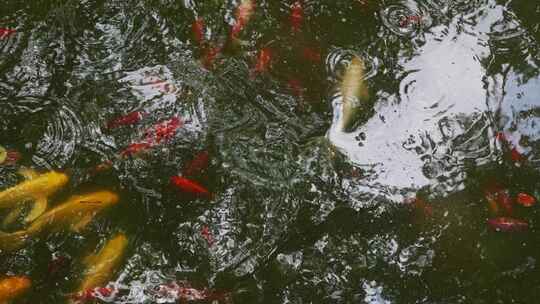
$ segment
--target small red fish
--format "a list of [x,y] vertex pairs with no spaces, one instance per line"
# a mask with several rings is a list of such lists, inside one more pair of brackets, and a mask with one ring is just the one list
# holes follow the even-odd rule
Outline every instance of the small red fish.
[[13,165],[17,163],[22,157],[21,153],[17,152],[19,151],[12,150],[8,150],[7,149],[5,158],[2,163],[1,161],[0,164],[1,165]]
[[489,204],[490,204],[490,208],[493,212],[498,213],[500,206],[504,210],[507,215],[511,215],[513,211],[513,200],[509,194],[508,190],[502,189],[497,186],[493,186],[492,189],[486,191],[485,196]]
[[268,47],[263,47],[259,52],[254,70],[255,73],[265,73],[269,70],[273,56],[271,55],[273,54],[272,50]]
[[182,281],[177,283],[175,282],[167,284],[162,285],[157,288],[157,292],[161,297],[166,298],[171,298],[175,299],[180,303],[190,302],[207,301],[225,301],[230,298],[230,293],[226,292],[220,292],[212,291],[207,288],[199,289],[192,287],[189,282]]
[[536,204],[536,198],[528,194],[520,192],[517,196],[516,198],[516,202],[521,205],[525,207],[530,207]]
[[214,243],[214,239],[210,231],[208,226],[203,226],[203,227],[201,230],[201,234],[203,238],[207,241],[209,246],[212,246]]
[[222,49],[219,47],[208,45],[208,46],[204,48],[203,53],[202,60],[201,60],[204,67],[208,69],[212,69],[216,60]]
[[203,19],[199,17],[200,18],[195,19],[191,26],[194,41],[199,45],[201,45],[204,41],[205,24]]
[[77,303],[84,303],[97,300],[100,298],[105,297],[105,298],[110,297],[116,292],[116,289],[111,287],[96,287],[76,294],[72,294],[68,296]]
[[135,111],[119,117],[112,120],[107,123],[107,129],[113,129],[122,126],[126,126],[135,124],[139,122],[146,114],[146,113],[139,111]]
[[188,176],[190,177],[199,175],[208,168],[209,162],[209,153],[206,151],[201,151],[190,161],[182,171],[184,176]]
[[0,39],[3,39],[8,37],[16,33],[16,30],[14,29],[4,28],[0,28]]
[[525,221],[513,218],[507,217],[500,217],[496,218],[488,219],[487,223],[490,228],[496,231],[509,232],[526,231],[529,227],[528,223]]
[[134,143],[130,144],[127,148],[120,152],[120,156],[124,157],[138,154],[151,148],[154,146],[151,142],[136,142],[138,143]]
[[519,165],[526,161],[526,157],[511,143],[503,132],[497,132],[496,136],[495,137],[501,144],[505,152],[506,156],[510,158],[510,159],[514,164]]
[[242,0],[242,1],[236,10],[236,20],[231,30],[231,37],[233,40],[237,39],[239,35],[249,22],[255,10],[255,0]]
[[291,8],[291,12],[289,17],[289,21],[293,32],[295,33],[300,31],[304,18],[304,9],[301,1],[297,1],[292,4]]
[[147,138],[149,142],[153,142],[158,144],[162,142],[162,141],[166,141],[172,138],[176,134],[176,130],[184,124],[178,117],[174,117],[170,119],[159,123],[153,127],[153,136],[150,131],[150,135]]
[[211,193],[204,187],[196,182],[186,178],[179,176],[175,176],[171,177],[171,183],[176,187],[182,191],[186,193],[192,194],[198,196],[206,197],[207,198],[211,198]]

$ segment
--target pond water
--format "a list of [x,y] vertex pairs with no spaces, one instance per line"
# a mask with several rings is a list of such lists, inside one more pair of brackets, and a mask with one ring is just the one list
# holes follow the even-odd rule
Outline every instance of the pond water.
[[[539,210],[536,202],[540,197],[540,5],[532,1],[456,0],[395,1],[343,0],[271,1],[267,0],[185,1],[5,1],[0,18],[0,145],[8,152],[0,167],[0,190],[22,184],[21,168],[30,168],[41,174],[52,171],[62,172],[70,181],[48,196],[48,214],[71,197],[106,190],[118,194],[119,202],[97,214],[81,229],[68,229],[84,222],[79,211],[51,217],[35,235],[24,218],[33,204],[24,204],[18,216],[0,202],[0,276],[25,276],[33,285],[13,303],[55,303],[92,301],[110,303],[435,303],[536,303],[540,288]],[[364,63],[363,81],[369,92],[351,130],[339,128],[344,111],[343,83],[355,57]],[[111,250],[122,257],[101,270],[98,259],[84,259],[92,253],[102,257],[110,240],[119,233],[127,237],[127,246]],[[103,277],[83,294],[75,294],[94,268]],[[25,243],[10,250],[17,231],[29,231]]]

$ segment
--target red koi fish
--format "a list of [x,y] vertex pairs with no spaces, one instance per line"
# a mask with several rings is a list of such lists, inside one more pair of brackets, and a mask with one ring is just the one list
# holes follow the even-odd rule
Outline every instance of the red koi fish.
[[232,27],[231,32],[231,39],[236,40],[241,32],[246,27],[255,11],[256,4],[254,0],[242,0],[240,4],[237,8],[235,13],[236,21]]
[[214,243],[214,239],[210,231],[208,226],[203,226],[203,227],[200,232],[202,237],[206,240],[209,246],[212,246]]
[[194,41],[200,46],[204,42],[205,24],[203,19],[199,17],[193,21],[191,28]]
[[[162,141],[166,141],[172,138],[176,134],[176,130],[184,124],[178,117],[174,117],[168,120],[163,121],[154,126],[151,130],[146,132],[147,134],[147,142],[152,142],[158,144],[162,142]],[[153,130],[153,135],[152,133]]]
[[16,33],[16,30],[14,29],[4,28],[0,28],[0,39],[3,39],[8,37]]
[[507,139],[506,135],[502,132],[498,132],[495,137],[501,144],[505,150],[510,159],[514,164],[519,165],[525,162],[526,158],[523,154],[519,152],[517,148]]
[[215,62],[222,50],[222,48],[211,45],[209,45],[204,48],[202,58],[201,60],[203,65],[206,69],[212,69],[214,66]]
[[78,293],[74,294],[70,294],[69,297],[70,298],[77,303],[84,303],[97,300],[100,298],[107,298],[113,296],[116,291],[116,289],[111,287],[97,287]]
[[525,207],[530,207],[536,204],[536,200],[535,197],[525,193],[518,193],[517,197],[516,198],[516,202],[521,205]]
[[269,47],[263,47],[259,52],[257,59],[256,64],[254,68],[254,73],[259,73],[259,74],[268,72],[269,69],[271,64],[273,52],[272,51]]
[[188,176],[190,177],[199,175],[207,169],[209,164],[209,153],[206,151],[201,151],[186,165],[182,172],[184,176]]
[[212,291],[207,288],[201,289],[197,289],[191,286],[189,282],[182,281],[177,283],[175,282],[167,284],[162,285],[157,288],[157,293],[162,297],[167,298],[171,298],[175,299],[180,303],[196,301],[225,301],[230,298],[230,293],[226,292],[220,292]]
[[496,218],[488,219],[487,223],[489,227],[495,231],[509,232],[526,231],[529,227],[528,223],[525,221],[513,218],[507,217],[500,217]]
[[154,146],[151,142],[137,142],[131,144],[126,148],[120,152],[120,156],[124,157],[138,154],[148,150]]
[[198,196],[209,198],[211,198],[212,194],[204,187],[196,182],[193,181],[189,179],[179,176],[174,176],[172,177],[171,178],[171,184],[183,192]]
[[135,111],[119,117],[112,120],[107,123],[107,129],[113,129],[121,126],[125,126],[132,125],[137,123],[145,117],[146,113],[139,111]]
[[13,165],[17,163],[22,157],[21,153],[17,151],[13,150],[1,150],[2,148],[3,149],[0,145],[0,148],[1,152],[0,153],[5,152],[4,157],[0,157],[0,165]]
[[301,28],[304,18],[304,9],[301,1],[297,1],[292,4],[289,18],[289,22],[291,26],[293,33],[299,32]]
[[502,189],[497,186],[494,186],[490,189],[485,191],[485,197],[489,204],[489,208],[493,213],[498,214],[499,212],[499,207],[503,209],[506,214],[511,215],[513,210],[513,201],[509,194],[508,190]]

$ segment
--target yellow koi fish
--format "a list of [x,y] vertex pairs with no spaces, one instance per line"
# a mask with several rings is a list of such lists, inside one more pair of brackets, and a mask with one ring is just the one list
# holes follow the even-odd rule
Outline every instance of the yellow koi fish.
[[90,291],[96,288],[104,287],[111,279],[124,257],[128,242],[126,235],[122,233],[119,233],[109,240],[107,242],[97,254],[91,254],[84,259],[84,263],[87,267],[81,284],[77,290],[71,297],[75,299],[82,296],[83,298]]
[[26,230],[19,231],[12,233],[0,233],[0,249],[7,250],[15,250],[21,247],[28,238],[36,236],[44,232],[52,232],[64,229],[69,229],[75,232],[81,232],[92,220],[99,212],[106,208],[115,204],[119,201],[118,195],[112,192],[106,191],[100,191],[82,195],[73,196],[66,202],[57,206],[43,214],[30,224]]
[[30,289],[31,286],[31,282],[29,278],[20,276],[10,276],[12,277],[7,277],[0,280],[0,304],[7,304],[11,300],[20,296]]
[[32,200],[36,203],[25,219],[26,223],[33,221],[47,209],[47,197],[51,195],[67,184],[69,177],[65,174],[53,171],[40,175],[30,169],[22,169],[19,173],[24,176],[27,180],[17,185],[0,192],[0,209],[9,208],[15,208],[13,212],[9,214],[4,221],[4,225],[8,224],[14,220],[22,211],[22,207],[21,203]]
[[363,108],[365,109],[369,96],[368,89],[364,79],[365,73],[365,66],[363,61],[359,57],[355,56],[352,60],[345,72],[341,86],[341,92],[343,100],[342,103],[342,115],[339,127],[340,131],[349,132],[356,122],[360,113]]

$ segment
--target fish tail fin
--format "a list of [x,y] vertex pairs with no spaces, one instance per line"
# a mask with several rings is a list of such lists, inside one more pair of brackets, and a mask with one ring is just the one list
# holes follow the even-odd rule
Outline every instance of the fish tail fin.
[[26,231],[18,231],[16,232],[10,233],[0,232],[0,252],[4,251],[5,252],[9,252],[14,251],[22,247],[26,241],[28,237],[28,235]]

